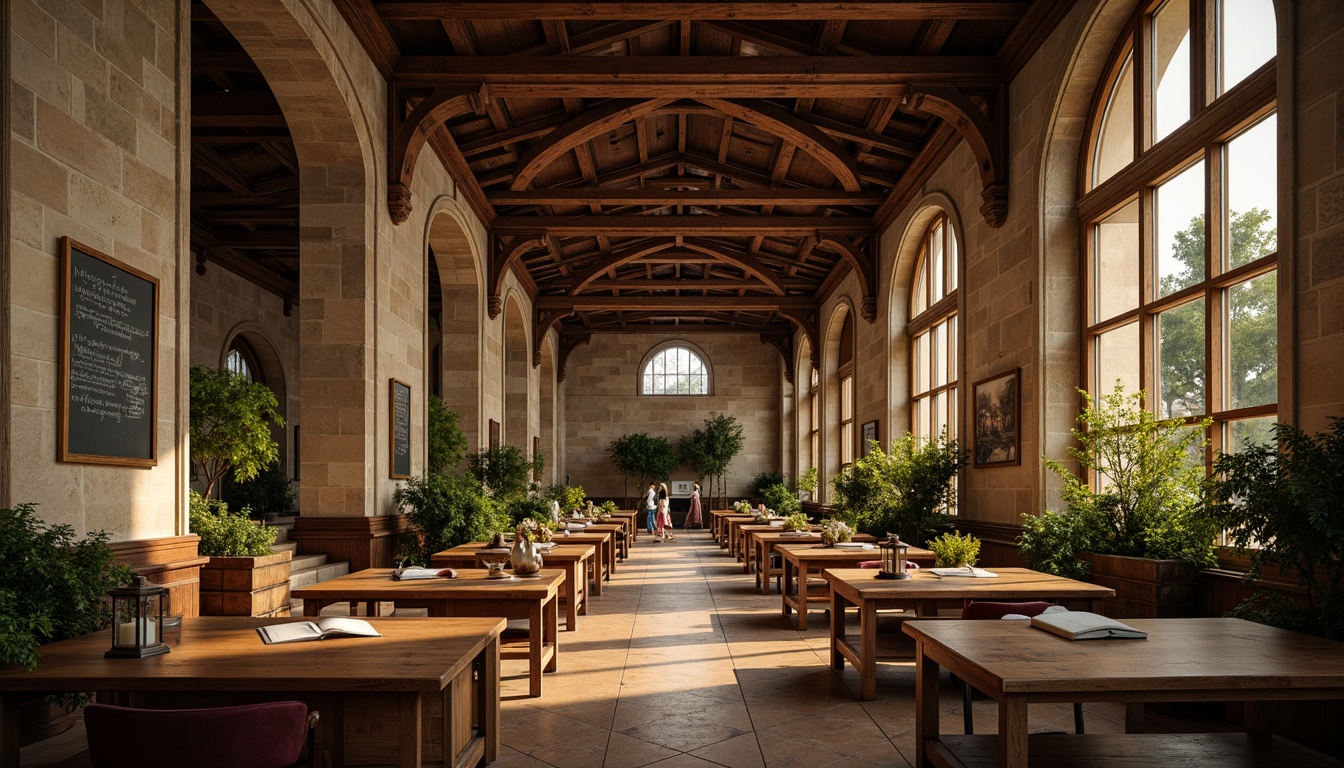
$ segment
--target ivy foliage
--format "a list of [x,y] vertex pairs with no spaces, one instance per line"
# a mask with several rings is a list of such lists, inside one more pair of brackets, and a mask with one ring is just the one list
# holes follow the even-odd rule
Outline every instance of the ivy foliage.
[[936,438],[928,440],[909,434],[893,442],[890,453],[884,452],[880,445],[872,444],[869,453],[856,461],[832,480],[836,506],[842,519],[859,529],[882,538],[888,532],[896,532],[905,540],[917,545],[948,524],[948,513],[955,505],[955,490],[952,482],[966,462],[969,454],[944,432]]
[[1265,565],[1278,566],[1296,575],[1308,605],[1296,605],[1279,596],[1256,595],[1237,608],[1236,615],[1337,640],[1344,640],[1344,418],[1333,416],[1326,431],[1313,436],[1285,423],[1275,425],[1275,442],[1240,446],[1235,453],[1221,454],[1214,465],[1205,513],[1213,526],[1223,530],[1236,551],[1252,553],[1248,580],[1258,580]]

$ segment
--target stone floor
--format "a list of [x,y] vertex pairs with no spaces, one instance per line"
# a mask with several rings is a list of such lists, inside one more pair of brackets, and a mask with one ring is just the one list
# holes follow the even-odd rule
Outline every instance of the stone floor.
[[[914,758],[914,671],[912,662],[879,665],[879,699],[870,703],[857,701],[858,677],[852,667],[837,675],[828,666],[828,622],[817,612],[807,632],[799,632],[781,615],[779,596],[761,596],[741,567],[711,542],[707,531],[689,531],[666,543],[642,538],[574,632],[560,632],[559,671],[545,676],[543,697],[527,698],[526,666],[520,661],[503,663],[502,752],[496,768],[633,768],[656,765],[662,768],[730,768],[908,766]],[[49,767],[83,745],[82,733],[78,732],[23,750],[24,767]],[[1121,705],[1086,705],[1086,724],[1090,733],[1124,732]],[[1034,730],[1072,730],[1071,708],[1066,705],[1033,705],[1030,714]],[[960,690],[944,678],[943,731],[959,732],[962,726]],[[977,732],[995,732],[997,718],[992,700],[975,703]]]

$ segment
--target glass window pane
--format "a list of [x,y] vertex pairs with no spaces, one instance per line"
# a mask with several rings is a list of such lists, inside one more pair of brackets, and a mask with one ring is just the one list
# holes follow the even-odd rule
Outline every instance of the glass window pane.
[[926,397],[914,401],[913,406],[914,413],[913,416],[913,432],[918,436],[925,437],[929,435],[928,417],[929,411],[929,401]]
[[929,330],[932,338],[931,345],[932,346],[930,364],[931,373],[933,378],[932,385],[938,387],[946,384],[946,363],[945,328],[941,323]]
[[927,295],[927,272],[928,274],[927,261],[925,258],[921,258],[918,266],[914,292],[912,298],[912,307],[911,316],[914,317],[926,310],[928,306]]
[[943,250],[942,225],[938,225],[931,230],[928,240],[928,255],[926,269],[930,282],[929,302],[934,304],[943,297]]
[[1152,35],[1154,99],[1153,112],[1153,141],[1158,142],[1190,118],[1190,55],[1189,0],[1168,0],[1153,16]]
[[1096,225],[1094,246],[1095,312],[1094,322],[1103,321],[1138,307],[1140,297],[1139,268],[1139,204],[1135,200]]
[[1219,56],[1221,74],[1219,95],[1234,86],[1276,54],[1276,26],[1272,0],[1222,0],[1219,18],[1220,25]]
[[1227,205],[1226,219],[1228,228],[1226,264],[1232,269],[1277,251],[1277,126],[1276,115],[1271,115],[1227,143]]
[[1114,392],[1117,379],[1129,393],[1141,389],[1139,353],[1139,325],[1135,322],[1098,335],[1095,341],[1097,379],[1093,390],[1100,396],[1106,396]]
[[1165,296],[1205,280],[1204,193],[1204,162],[1199,161],[1158,187],[1154,191],[1156,218],[1158,296]]
[[1157,336],[1159,365],[1158,369],[1160,400],[1159,415],[1163,418],[1197,415],[1205,412],[1206,357],[1205,352],[1205,300],[1200,298],[1158,315]]
[[1109,96],[1099,132],[1094,158],[1093,185],[1099,185],[1134,160],[1134,88],[1132,62],[1132,53],[1125,61]]
[[947,422],[947,398],[946,393],[940,393],[933,398],[933,409],[931,429],[930,434],[938,434],[943,430]]
[[1274,271],[1230,287],[1227,292],[1227,354],[1228,410],[1277,403],[1277,279]]
[[915,394],[921,394],[930,390],[929,362],[930,356],[930,335],[927,331],[916,337],[914,348]]
[[946,322],[947,352],[946,364],[947,374],[947,382],[955,383],[958,377],[957,368],[957,319],[954,314]]
[[1261,417],[1231,421],[1225,424],[1223,452],[1231,454],[1239,452],[1245,448],[1248,443],[1255,445],[1274,442],[1274,425],[1278,417],[1273,415]]
[[841,420],[848,421],[853,418],[853,377],[847,376],[841,380]]
[[950,226],[946,228],[948,233],[947,242],[947,246],[948,250],[947,261],[948,266],[946,279],[947,283],[947,292],[950,293],[956,289],[958,285],[959,253],[959,244],[955,232]]

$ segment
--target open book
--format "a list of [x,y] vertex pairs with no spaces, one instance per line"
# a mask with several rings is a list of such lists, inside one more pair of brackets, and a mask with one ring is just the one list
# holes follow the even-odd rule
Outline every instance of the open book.
[[932,574],[939,577],[993,578],[998,578],[998,574],[987,570],[968,566],[961,567],[937,567],[929,569]]
[[265,644],[274,644],[320,640],[338,636],[381,637],[380,633],[366,620],[344,617],[325,617],[313,622],[298,622],[282,623],[256,628]]
[[1062,611],[1042,614],[1031,618],[1032,626],[1071,640],[1107,639],[1111,638],[1128,639],[1146,639],[1147,633],[1115,620],[1095,613],[1076,611]]

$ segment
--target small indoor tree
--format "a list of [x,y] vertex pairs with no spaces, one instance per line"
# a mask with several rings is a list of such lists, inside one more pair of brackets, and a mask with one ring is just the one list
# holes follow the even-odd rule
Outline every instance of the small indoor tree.
[[699,475],[709,478],[709,508],[713,509],[713,501],[716,491],[723,498],[727,497],[725,476],[732,461],[744,446],[744,429],[732,415],[712,413],[705,420],[702,428],[698,428],[679,442],[677,453],[682,463],[692,467]]
[[438,395],[430,395],[428,404],[427,435],[427,455],[428,471],[436,473],[442,473],[454,471],[462,461],[466,453],[467,439],[459,425],[460,416],[457,412],[446,406]]
[[284,426],[275,396],[265,385],[250,382],[230,371],[195,365],[190,369],[190,415],[189,436],[193,469],[203,483],[203,496],[209,497],[216,483],[231,471],[234,481],[247,482],[279,459],[278,447],[271,434],[271,425]]
[[613,440],[607,448],[613,465],[626,479],[625,496],[629,496],[628,483],[631,478],[639,478],[639,489],[647,487],[648,483],[667,478],[677,466],[677,455],[672,444],[667,438],[643,433],[630,433]]
[[861,529],[880,537],[889,532],[896,532],[917,545],[947,524],[949,510],[955,506],[955,489],[952,483],[958,472],[967,462],[968,452],[960,450],[956,439],[949,439],[945,432],[934,439],[924,439],[911,434],[893,442],[890,454],[873,442],[869,452],[832,480],[836,506],[843,519]]
[[517,446],[502,446],[481,451],[468,456],[469,472],[494,499],[502,501],[517,496],[525,496],[531,490],[534,476],[538,476],[544,468],[544,459],[540,454],[529,460]]

